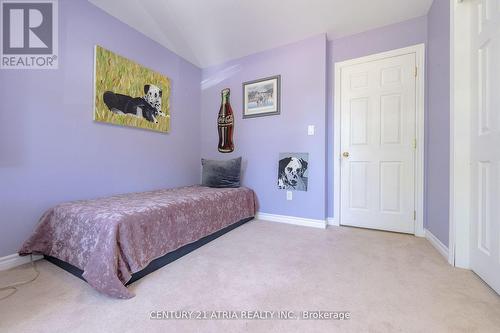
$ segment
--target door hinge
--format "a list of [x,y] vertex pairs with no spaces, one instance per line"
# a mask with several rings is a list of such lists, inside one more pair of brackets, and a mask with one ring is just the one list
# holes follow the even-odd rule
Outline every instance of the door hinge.
[[416,212],[414,209],[413,218],[414,222],[416,219]]
[[413,141],[413,148],[416,149],[417,149],[417,141],[416,137]]
[[415,73],[414,74],[416,78],[418,75],[418,67],[415,67]]

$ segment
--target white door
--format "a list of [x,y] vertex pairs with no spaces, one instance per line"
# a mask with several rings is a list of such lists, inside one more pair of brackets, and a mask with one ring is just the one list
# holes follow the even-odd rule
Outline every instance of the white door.
[[471,180],[472,193],[471,218],[471,268],[500,294],[500,142],[500,3],[497,1],[475,0],[472,16],[472,79],[474,90],[472,94],[471,149]]
[[415,230],[415,167],[416,123],[416,53],[411,53],[341,68],[341,82],[341,201],[340,224],[346,225],[414,234]]

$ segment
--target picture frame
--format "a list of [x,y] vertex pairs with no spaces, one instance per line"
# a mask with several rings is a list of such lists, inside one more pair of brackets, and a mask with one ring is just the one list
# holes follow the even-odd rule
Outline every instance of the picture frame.
[[279,75],[246,82],[242,83],[243,89],[243,118],[251,118],[276,115],[280,115],[281,99],[281,76]]

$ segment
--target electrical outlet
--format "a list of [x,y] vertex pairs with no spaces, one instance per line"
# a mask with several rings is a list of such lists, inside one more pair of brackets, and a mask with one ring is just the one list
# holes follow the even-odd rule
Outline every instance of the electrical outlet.
[[289,202],[290,201],[293,199],[293,192],[291,191],[287,191],[286,194],[286,198]]
[[315,126],[313,125],[309,125],[308,128],[308,134],[309,136],[313,136],[315,133]]

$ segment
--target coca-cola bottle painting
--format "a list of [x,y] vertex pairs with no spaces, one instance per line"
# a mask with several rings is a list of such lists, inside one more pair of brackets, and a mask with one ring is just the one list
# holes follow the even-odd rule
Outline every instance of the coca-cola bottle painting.
[[226,88],[221,91],[221,95],[222,99],[220,109],[218,115],[218,134],[219,138],[218,145],[218,151],[222,153],[230,153],[234,151],[233,137],[234,119],[233,112],[229,101],[230,97],[230,88]]

